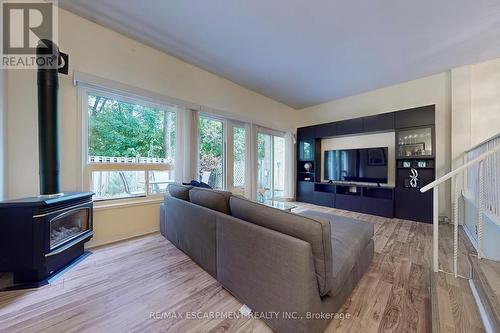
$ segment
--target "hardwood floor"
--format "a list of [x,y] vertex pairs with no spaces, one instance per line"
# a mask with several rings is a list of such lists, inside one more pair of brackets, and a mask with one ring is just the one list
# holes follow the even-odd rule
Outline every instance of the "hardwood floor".
[[500,331],[500,262],[487,259],[478,259],[476,255],[470,257],[472,263],[474,283],[480,296],[482,297],[482,301],[485,306],[485,311],[491,319],[494,326],[496,322],[495,330]]
[[[160,235],[152,235],[96,249],[92,255],[66,273],[52,285],[35,290],[0,292],[0,332],[272,332],[262,320],[244,318],[234,319],[188,319],[185,314],[197,315],[206,312],[226,311],[237,312],[242,304],[230,294],[215,280]],[[302,204],[295,212],[307,209],[315,209],[357,218],[375,224],[375,256],[371,266],[340,311],[351,314],[350,319],[332,321],[326,332],[430,332],[430,302],[429,298],[431,245],[432,230],[430,225],[396,219],[390,219]],[[158,318],[166,313],[181,313],[184,318]],[[448,254],[449,248],[443,247],[439,253],[443,256]],[[443,235],[450,231],[448,226],[442,226]],[[461,263],[461,269],[468,269],[466,264]],[[452,308],[451,319],[456,314]]]
[[298,212],[311,208],[346,216],[353,217],[374,224],[375,230],[374,240],[375,244],[375,255],[371,266],[340,311],[348,313],[352,316],[350,320],[334,321],[327,327],[327,332],[430,332],[429,290],[430,274],[429,266],[432,249],[431,245],[432,231],[430,225],[405,220],[391,219],[308,205],[299,207]]

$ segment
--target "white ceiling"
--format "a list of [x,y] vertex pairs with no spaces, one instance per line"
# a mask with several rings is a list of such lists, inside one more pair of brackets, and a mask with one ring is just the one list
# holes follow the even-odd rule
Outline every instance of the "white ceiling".
[[60,6],[91,20],[155,47],[186,61],[293,107],[300,108],[441,72],[457,66],[478,62],[500,56],[500,0],[333,0],[125,0],[59,0]]

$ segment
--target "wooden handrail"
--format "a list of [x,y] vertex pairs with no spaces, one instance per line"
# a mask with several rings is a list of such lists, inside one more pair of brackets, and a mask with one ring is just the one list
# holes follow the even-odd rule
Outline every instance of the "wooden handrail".
[[421,188],[420,191],[423,193],[437,186],[451,178],[457,174],[470,167],[484,160],[498,151],[500,151],[500,145],[488,151],[476,158],[468,162],[454,170],[450,172],[436,180]]

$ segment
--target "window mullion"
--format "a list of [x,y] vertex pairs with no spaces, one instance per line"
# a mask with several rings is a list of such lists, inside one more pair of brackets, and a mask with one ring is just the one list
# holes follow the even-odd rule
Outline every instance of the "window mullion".
[[224,159],[225,161],[225,170],[226,178],[225,176],[226,184],[226,190],[231,191],[233,190],[234,180],[233,170],[232,166],[234,163],[234,133],[233,134],[234,129],[234,125],[230,121],[226,121],[226,133],[225,138],[226,136],[225,155]]
[[149,171],[147,168],[145,171],[145,190],[146,196],[149,196],[150,195],[149,178]]
[[274,153],[274,135],[271,135],[271,154],[270,152],[271,160],[271,199],[274,200],[274,182],[275,172],[274,167],[275,163],[274,158],[275,158]]

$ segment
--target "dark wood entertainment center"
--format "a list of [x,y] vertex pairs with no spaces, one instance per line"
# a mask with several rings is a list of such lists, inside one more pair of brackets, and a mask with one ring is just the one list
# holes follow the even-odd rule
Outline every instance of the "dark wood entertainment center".
[[[432,219],[432,192],[420,193],[419,189],[435,179],[435,105],[420,107],[377,115],[297,128],[297,173],[296,200],[303,202],[392,218],[393,217],[431,223]],[[329,138],[344,136],[376,133],[395,132],[396,136],[395,186],[380,184],[341,182],[328,183],[322,181],[322,162],[321,140]],[[424,140],[431,143],[425,145]]]

